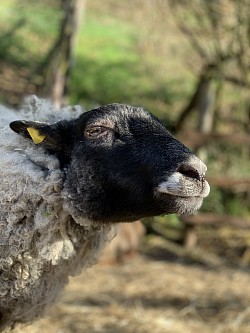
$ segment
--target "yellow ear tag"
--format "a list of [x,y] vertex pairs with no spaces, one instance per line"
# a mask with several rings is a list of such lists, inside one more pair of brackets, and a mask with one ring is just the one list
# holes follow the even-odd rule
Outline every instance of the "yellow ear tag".
[[30,135],[32,139],[35,144],[39,144],[44,141],[44,140],[46,137],[45,135],[41,135],[37,129],[30,127],[28,127],[27,130]]

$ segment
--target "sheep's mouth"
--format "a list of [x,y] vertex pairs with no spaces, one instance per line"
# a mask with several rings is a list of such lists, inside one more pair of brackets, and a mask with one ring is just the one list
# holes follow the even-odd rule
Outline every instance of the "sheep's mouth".
[[163,181],[156,187],[155,192],[157,194],[166,194],[174,196],[185,199],[192,198],[202,199],[208,196],[210,191],[210,187],[204,176],[201,176],[200,179],[192,178],[188,175],[186,175],[177,171],[167,178],[167,180]]
[[175,191],[175,194],[170,191],[166,191],[161,188],[160,189],[156,191],[155,195],[157,199],[161,202],[161,207],[164,212],[168,214],[176,214],[180,215],[185,214],[195,214],[199,209],[202,205],[205,194],[203,191],[202,193],[195,195],[190,195],[179,193],[178,195]]

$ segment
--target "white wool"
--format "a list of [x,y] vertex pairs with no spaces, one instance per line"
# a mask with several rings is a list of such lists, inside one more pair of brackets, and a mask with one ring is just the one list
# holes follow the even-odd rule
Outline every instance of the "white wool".
[[41,315],[54,300],[68,279],[68,276],[78,274],[83,267],[90,267],[95,263],[100,250],[110,237],[110,227],[105,227],[83,219],[75,221],[65,200],[67,194],[63,188],[64,173],[60,168],[57,158],[48,154],[40,147],[33,144],[31,140],[23,138],[12,131],[9,127],[9,123],[20,119],[45,122],[50,124],[62,119],[70,119],[78,117],[82,111],[79,107],[57,110],[47,101],[32,97],[27,100],[20,113],[0,106],[0,168],[1,172],[0,193],[0,312],[3,317],[1,321],[2,327],[10,325],[16,321],[28,322]]

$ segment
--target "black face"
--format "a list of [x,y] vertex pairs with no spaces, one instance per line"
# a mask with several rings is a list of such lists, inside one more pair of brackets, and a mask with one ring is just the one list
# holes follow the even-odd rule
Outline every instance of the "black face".
[[[75,124],[74,132],[75,136],[67,178],[65,185],[73,198],[73,202],[89,219],[111,221],[130,221],[142,217],[160,214],[166,212],[165,204],[155,197],[154,191],[155,187],[177,168],[178,164],[186,158],[190,153],[184,146],[172,138],[159,121],[142,110],[125,110],[119,113],[114,109],[104,111],[100,109],[83,115]],[[174,208],[168,207],[167,212],[173,212]]]
[[[38,129],[40,135],[45,137],[41,143],[49,152],[57,155],[66,173],[65,180],[65,191],[68,195],[70,204],[76,215],[82,216],[95,221],[106,222],[132,221],[143,217],[157,215],[165,213],[175,213],[180,211],[180,200],[183,205],[195,199],[189,197],[162,193],[156,190],[165,181],[176,172],[180,165],[185,165],[192,154],[184,145],[171,136],[157,119],[142,109],[118,104],[112,104],[85,113],[76,120],[59,122],[51,126],[43,124],[22,122],[15,122],[11,124],[11,128],[29,138],[27,130],[30,126]],[[198,177],[198,172],[192,167],[185,171],[185,177],[194,179]],[[196,196],[197,203],[203,200]],[[193,170],[194,174],[189,173]]]

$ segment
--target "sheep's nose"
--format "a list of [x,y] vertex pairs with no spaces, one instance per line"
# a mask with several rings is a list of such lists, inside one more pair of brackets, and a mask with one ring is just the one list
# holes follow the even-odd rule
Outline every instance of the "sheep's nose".
[[200,181],[204,179],[207,168],[205,164],[198,158],[194,156],[193,155],[190,159],[185,162],[182,163],[178,166],[177,171],[185,176],[190,178],[199,180]]

